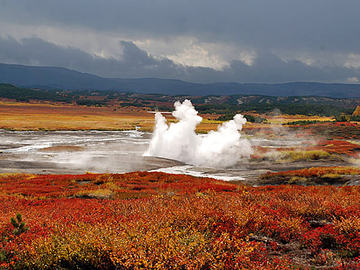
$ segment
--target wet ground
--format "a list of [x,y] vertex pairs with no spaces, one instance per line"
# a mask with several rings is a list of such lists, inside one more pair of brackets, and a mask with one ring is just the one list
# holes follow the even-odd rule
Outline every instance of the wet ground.
[[100,131],[78,131],[74,132],[70,131],[44,132],[23,131],[19,132],[0,130],[0,172],[15,173],[76,174],[90,172],[105,173],[103,172],[116,173],[121,173],[140,170],[143,171],[178,165],[177,161],[142,156],[148,146],[150,139],[150,134],[133,131],[114,132]]
[[[122,173],[134,171],[161,171],[171,173],[176,173],[215,178],[228,181],[243,181],[255,184],[259,175],[268,171],[281,171],[316,166],[344,166],[348,165],[344,160],[283,163],[277,163],[269,161],[240,160],[236,165],[230,168],[212,168],[198,167],[167,159],[143,156],[149,145],[151,138],[151,134],[137,131],[121,131],[117,132],[103,131],[14,131],[0,130],[0,173],[23,173],[46,174],[81,174],[86,172],[101,173]],[[252,145],[271,147],[286,147],[301,146],[305,141],[289,139],[274,140],[250,138]]]

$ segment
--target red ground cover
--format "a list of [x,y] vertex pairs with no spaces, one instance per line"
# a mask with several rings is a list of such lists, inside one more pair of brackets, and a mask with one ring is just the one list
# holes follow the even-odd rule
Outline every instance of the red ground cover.
[[152,195],[161,195],[170,193],[173,195],[200,192],[208,190],[219,191],[229,191],[236,190],[237,186],[225,182],[207,178],[198,178],[185,175],[166,174],[159,172],[150,173],[144,172],[135,172],[123,174],[92,174],[90,173],[82,175],[30,175],[22,174],[6,175],[0,176],[0,190],[7,195],[13,195],[34,198],[84,197],[92,195],[96,198],[98,194],[101,198],[102,193],[107,194],[112,198],[123,198],[146,197]]
[[[104,174],[68,175],[56,176],[20,175],[2,176],[0,198],[0,269],[298,269],[317,269],[358,269],[360,252],[360,188],[356,186],[346,187],[321,186],[317,187],[285,186],[245,187],[209,179],[159,173],[136,172],[122,175]],[[118,190],[131,192],[146,191],[137,199],[122,199],[116,194]],[[9,220],[19,212],[25,225],[30,229],[21,231],[19,222],[14,225]],[[95,191],[107,188],[113,188],[111,197],[104,198]],[[84,197],[88,190],[98,196]]]
[[308,145],[304,144],[301,148],[295,147],[291,148],[291,147],[286,148],[282,147],[272,148],[261,147],[261,146],[254,147],[256,154],[263,154],[267,152],[282,151],[284,152],[289,151],[297,151],[301,152],[312,151],[324,151],[330,154],[335,155],[340,155],[338,156],[344,155],[350,157],[354,157],[356,158],[360,156],[360,145],[355,143],[350,142],[345,140],[316,140],[310,141]]
[[360,145],[346,141],[340,140],[322,140],[317,143],[317,145],[313,147],[309,147],[310,150],[323,150],[331,154],[338,154],[342,155],[343,154],[349,156],[353,156],[357,157],[359,155],[360,151]]

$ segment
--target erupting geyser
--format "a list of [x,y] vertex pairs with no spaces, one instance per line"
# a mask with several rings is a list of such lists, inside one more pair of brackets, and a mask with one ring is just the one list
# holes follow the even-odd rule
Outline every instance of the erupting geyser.
[[144,155],[154,156],[181,161],[185,163],[199,166],[214,167],[229,167],[234,165],[244,158],[249,158],[252,152],[252,148],[250,142],[245,139],[241,139],[240,131],[247,120],[240,114],[235,115],[233,120],[226,122],[219,126],[217,131],[212,131],[205,135],[198,135],[195,131],[197,125],[202,121],[202,117],[198,116],[190,100],[186,100],[182,103],[178,101],[175,104],[175,111],[171,114],[180,121],[167,125],[165,117],[160,113],[156,113],[155,118],[155,127],[152,139],[149,148]]

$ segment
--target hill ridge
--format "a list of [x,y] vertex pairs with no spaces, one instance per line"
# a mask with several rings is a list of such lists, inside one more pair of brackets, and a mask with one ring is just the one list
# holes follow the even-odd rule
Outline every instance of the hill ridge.
[[238,95],[242,94],[257,95],[282,96],[326,96],[334,98],[351,98],[360,97],[360,85],[354,84],[331,83],[309,82],[292,82],[272,84],[262,83],[217,82],[211,83],[198,83],[188,82],[177,79],[139,78],[106,78],[91,74],[77,71],[61,67],[44,67],[7,64],[0,63],[0,83],[8,83],[21,87],[47,89],[82,90],[93,90],[144,93],[159,93],[169,95],[190,95],[195,96],[218,95]]

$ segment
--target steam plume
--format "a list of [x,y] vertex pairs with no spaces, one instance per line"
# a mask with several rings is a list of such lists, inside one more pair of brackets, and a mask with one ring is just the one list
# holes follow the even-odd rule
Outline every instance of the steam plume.
[[175,102],[175,110],[172,115],[179,120],[177,123],[167,124],[164,116],[160,113],[156,113],[155,118],[155,127],[152,139],[149,148],[144,155],[156,156],[181,161],[185,163],[199,166],[214,167],[228,167],[234,165],[244,158],[249,158],[252,151],[251,145],[249,141],[245,139],[241,139],[240,131],[247,120],[240,114],[235,115],[233,120],[226,122],[219,126],[217,131],[212,131],[205,135],[198,135],[195,131],[197,125],[202,121],[202,117],[198,116],[190,100],[185,100],[182,104],[180,101]]

